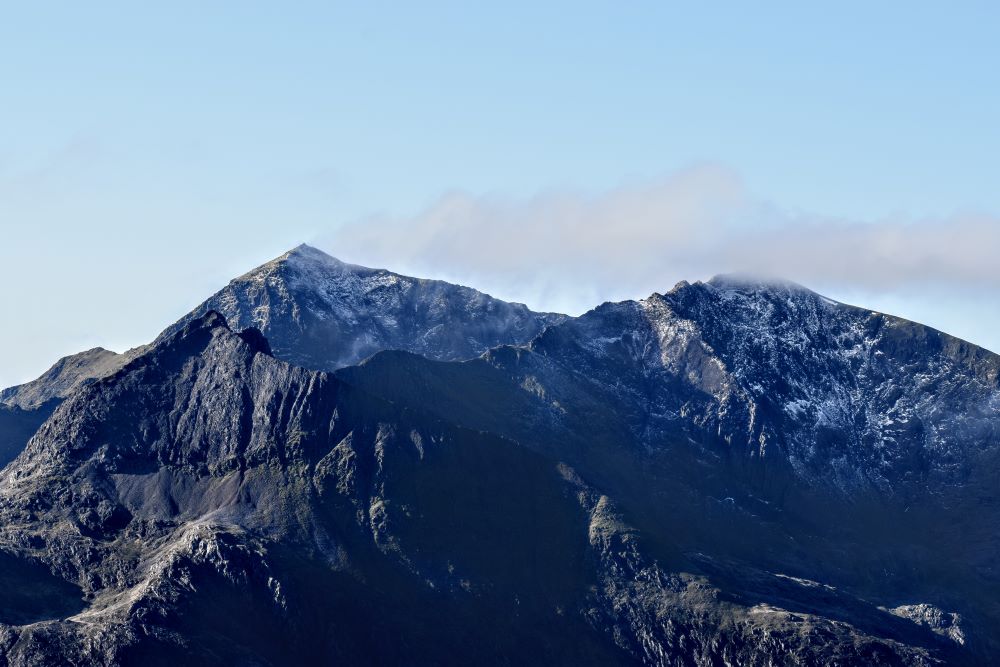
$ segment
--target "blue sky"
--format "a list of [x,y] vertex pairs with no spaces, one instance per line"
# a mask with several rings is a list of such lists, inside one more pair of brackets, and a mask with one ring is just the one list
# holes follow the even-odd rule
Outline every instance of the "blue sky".
[[[992,230],[1000,214],[1000,80],[999,10],[995,3],[543,3],[293,3],[32,3],[0,6],[0,274],[9,326],[0,331],[0,386],[34,377],[59,356],[99,344],[116,349],[142,343],[236,274],[305,240],[348,259],[455,278],[537,307],[583,308],[591,299],[646,296],[632,291],[744,267],[719,237],[753,238],[758,227],[775,239],[796,238],[787,253],[830,241],[830,228],[882,248],[855,267],[851,257],[819,273],[761,248],[769,266],[835,296],[906,315],[1000,350],[999,277],[985,257],[1000,239]],[[456,196],[466,216],[447,229],[474,240],[491,220],[524,231],[556,224],[563,234],[600,239],[608,254],[600,280],[573,290],[597,258],[579,243],[553,243],[550,253],[565,253],[534,278],[536,264],[501,260],[457,242],[449,253],[434,250],[427,230]],[[664,245],[659,266],[650,252],[641,274],[616,282],[616,267],[630,268],[631,248]],[[620,240],[613,233],[624,215],[645,221]],[[928,281],[904,257],[915,252],[928,255]],[[580,225],[565,217],[590,207],[604,211]],[[685,225],[713,228],[712,237],[684,232]],[[670,234],[655,215],[635,215],[636,210],[664,211]],[[921,241],[910,247],[908,225],[918,225]],[[684,217],[693,196],[700,216]],[[689,174],[714,173],[709,186]],[[962,260],[971,251],[977,258],[971,271]],[[381,242],[391,232],[404,241]]]

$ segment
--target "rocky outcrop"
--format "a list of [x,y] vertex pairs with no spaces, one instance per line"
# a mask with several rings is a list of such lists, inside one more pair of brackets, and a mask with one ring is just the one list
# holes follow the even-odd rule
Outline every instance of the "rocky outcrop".
[[965,635],[961,627],[961,616],[953,612],[946,612],[932,605],[922,603],[909,605],[901,605],[888,611],[894,614],[910,620],[920,625],[927,626],[937,633],[961,645],[965,645]]
[[99,347],[78,354],[62,358],[41,376],[35,380],[0,391],[0,468],[6,465],[20,453],[36,430],[51,414],[63,399],[76,389],[114,372],[139,350],[133,350],[123,356]]
[[[552,326],[526,347],[495,348],[478,360],[456,365],[435,363],[411,355],[384,353],[337,375],[396,404],[418,407],[471,428],[496,433],[572,465],[624,509],[678,571],[701,572],[724,591],[772,618],[822,619],[853,624],[856,630],[913,646],[912,629],[889,617],[902,599],[923,600],[968,619],[978,628],[996,627],[1000,612],[994,602],[1000,590],[1000,575],[991,559],[1000,549],[996,495],[1000,412],[996,355],[918,324],[829,301],[800,287],[721,279],[705,284],[685,285],[643,301],[604,305],[572,321]],[[996,633],[986,630],[965,646],[980,661],[1000,648]],[[942,652],[961,662],[947,645],[928,649],[927,660]],[[815,592],[838,590],[834,605]],[[820,587],[790,586],[792,580],[821,582]]]

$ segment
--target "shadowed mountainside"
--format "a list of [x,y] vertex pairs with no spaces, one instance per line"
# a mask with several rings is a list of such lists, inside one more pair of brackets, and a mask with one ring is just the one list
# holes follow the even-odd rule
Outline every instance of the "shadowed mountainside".
[[[267,341],[256,329],[235,334],[215,312],[192,321],[116,373],[74,392],[0,478],[1,553],[26,570],[38,564],[78,591],[84,607],[71,615],[18,626],[29,612],[16,597],[8,600],[0,643],[10,664],[28,664],[37,659],[101,660],[113,664],[165,663],[183,654],[209,664],[293,664],[334,660],[372,664],[550,661],[591,664],[763,664],[793,655],[806,662],[909,664],[976,661],[992,648],[995,578],[961,561],[947,564],[905,525],[880,536],[877,529],[908,513],[889,502],[878,516],[835,481],[817,488],[805,468],[777,461],[781,482],[759,474],[717,415],[725,381],[711,378],[711,362],[688,349],[681,382],[695,383],[672,420],[636,419],[658,401],[671,367],[637,340],[629,304],[551,328],[527,348],[500,348],[475,361],[445,364],[394,351],[332,377],[274,360]],[[882,492],[883,477],[862,476],[859,488]],[[773,452],[794,452],[777,440]]]

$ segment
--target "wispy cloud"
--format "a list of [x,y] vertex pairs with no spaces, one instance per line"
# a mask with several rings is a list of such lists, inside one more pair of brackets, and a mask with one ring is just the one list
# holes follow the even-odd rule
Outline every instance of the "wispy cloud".
[[986,216],[956,216],[943,219],[851,221],[792,212],[750,195],[737,173],[717,165],[704,165],[674,173],[658,182],[626,186],[596,195],[569,191],[548,192],[524,200],[453,192],[413,217],[374,217],[340,228],[320,244],[344,259],[466,282],[538,306],[578,312],[602,300],[640,297],[670,288],[678,279],[702,279],[718,273],[737,271],[779,276],[824,289],[870,292],[949,286],[994,289],[1000,287],[1000,265],[995,254],[1000,246],[1000,219]]

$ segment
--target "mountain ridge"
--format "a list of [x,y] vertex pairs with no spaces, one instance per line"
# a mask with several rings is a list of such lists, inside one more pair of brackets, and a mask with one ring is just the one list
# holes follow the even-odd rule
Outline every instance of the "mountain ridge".
[[549,324],[567,318],[557,313],[535,313],[522,304],[501,301],[474,289],[437,280],[413,278],[382,269],[374,269],[346,263],[304,243],[236,279],[163,333],[172,333],[180,324],[208,309],[218,310],[237,328],[258,327],[271,342],[279,357],[315,370],[331,370],[350,365],[381,349],[404,349],[441,359],[473,358],[497,344],[524,343]]
[[[5,654],[79,660],[101,655],[118,664],[173,660],[182,652],[212,664],[249,661],[276,664],[315,662],[337,655],[355,662],[406,662],[392,647],[355,646],[355,626],[315,626],[353,613],[371,619],[388,612],[373,601],[383,595],[411,612],[387,616],[404,644],[429,660],[447,662],[483,658],[483,640],[495,643],[498,661],[544,655],[557,661],[659,664],[666,657],[694,650],[706,660],[754,661],[779,658],[791,645],[803,656],[858,660],[880,656],[902,664],[929,664],[951,644],[918,625],[848,596],[838,602],[866,610],[855,626],[812,613],[766,612],[733,594],[747,595],[746,585],[727,580],[732,567],[710,558],[676,571],[629,521],[638,509],[626,500],[624,507],[586,479],[592,473],[494,435],[460,427],[374,396],[329,374],[298,368],[272,358],[255,332],[236,334],[217,313],[206,313],[112,375],[86,386],[60,406],[20,457],[0,474],[0,549],[18,564],[40,561],[80,589],[84,601],[69,620],[41,619],[27,625],[0,625]],[[242,640],[232,627],[195,610],[221,605],[249,622],[259,636]],[[360,586],[366,597],[306,603],[311,590]],[[439,610],[445,634],[419,625],[410,614],[427,607]],[[475,619],[502,619],[509,641]],[[809,600],[809,586],[792,582],[784,594]],[[781,577],[756,571],[766,590],[776,586]],[[545,531],[517,538],[518,532],[540,522]],[[466,368],[472,362],[426,362]],[[741,581],[755,572],[737,567]],[[397,582],[383,590],[375,581]],[[194,614],[198,626],[184,624]]]
[[61,358],[40,376],[32,381],[0,390],[0,403],[21,408],[25,410],[33,410],[54,399],[62,399],[79,386],[105,374],[112,372],[122,364],[127,357],[101,347],[97,347]]
[[[261,317],[272,336],[202,305],[114,370],[70,389],[13,462],[0,473],[0,652],[11,665],[51,661],[165,665],[190,655],[207,664],[412,664],[415,656],[431,664],[530,662],[669,665],[772,664],[793,659],[812,664],[987,664],[1000,647],[1000,547],[997,472],[1000,468],[1000,356],[928,327],[834,301],[792,283],[764,283],[723,276],[552,321],[443,284],[427,293],[397,275],[326,259],[300,247],[240,277],[214,297],[241,317]],[[405,327],[415,288],[421,330],[433,331],[432,304],[473,305],[474,309],[442,307],[440,315],[467,323],[478,313],[491,324],[457,351],[432,359]],[[378,315],[310,339],[294,333],[322,326],[317,308],[340,326],[373,303]],[[362,356],[350,338],[382,316],[377,345],[409,340]],[[295,358],[337,367],[330,372],[294,364]],[[501,333],[515,338],[472,354]],[[525,326],[504,329],[512,312]],[[336,366],[344,351],[358,363]]]
[[[471,358],[500,343],[524,343],[550,323],[564,320],[567,316],[551,313],[535,313],[522,304],[504,302],[470,288],[436,280],[413,278],[388,271],[346,263],[303,243],[240,276],[162,332],[152,344],[162,341],[207,310],[218,309],[236,329],[262,328],[279,357],[314,370],[331,370],[356,362],[378,350],[396,348],[416,351],[434,358]],[[148,349],[148,344],[118,354],[99,347],[62,358],[38,379],[0,391],[0,404],[11,407],[0,414],[0,466],[12,459],[34,431],[61,401],[83,386],[111,374]]]

